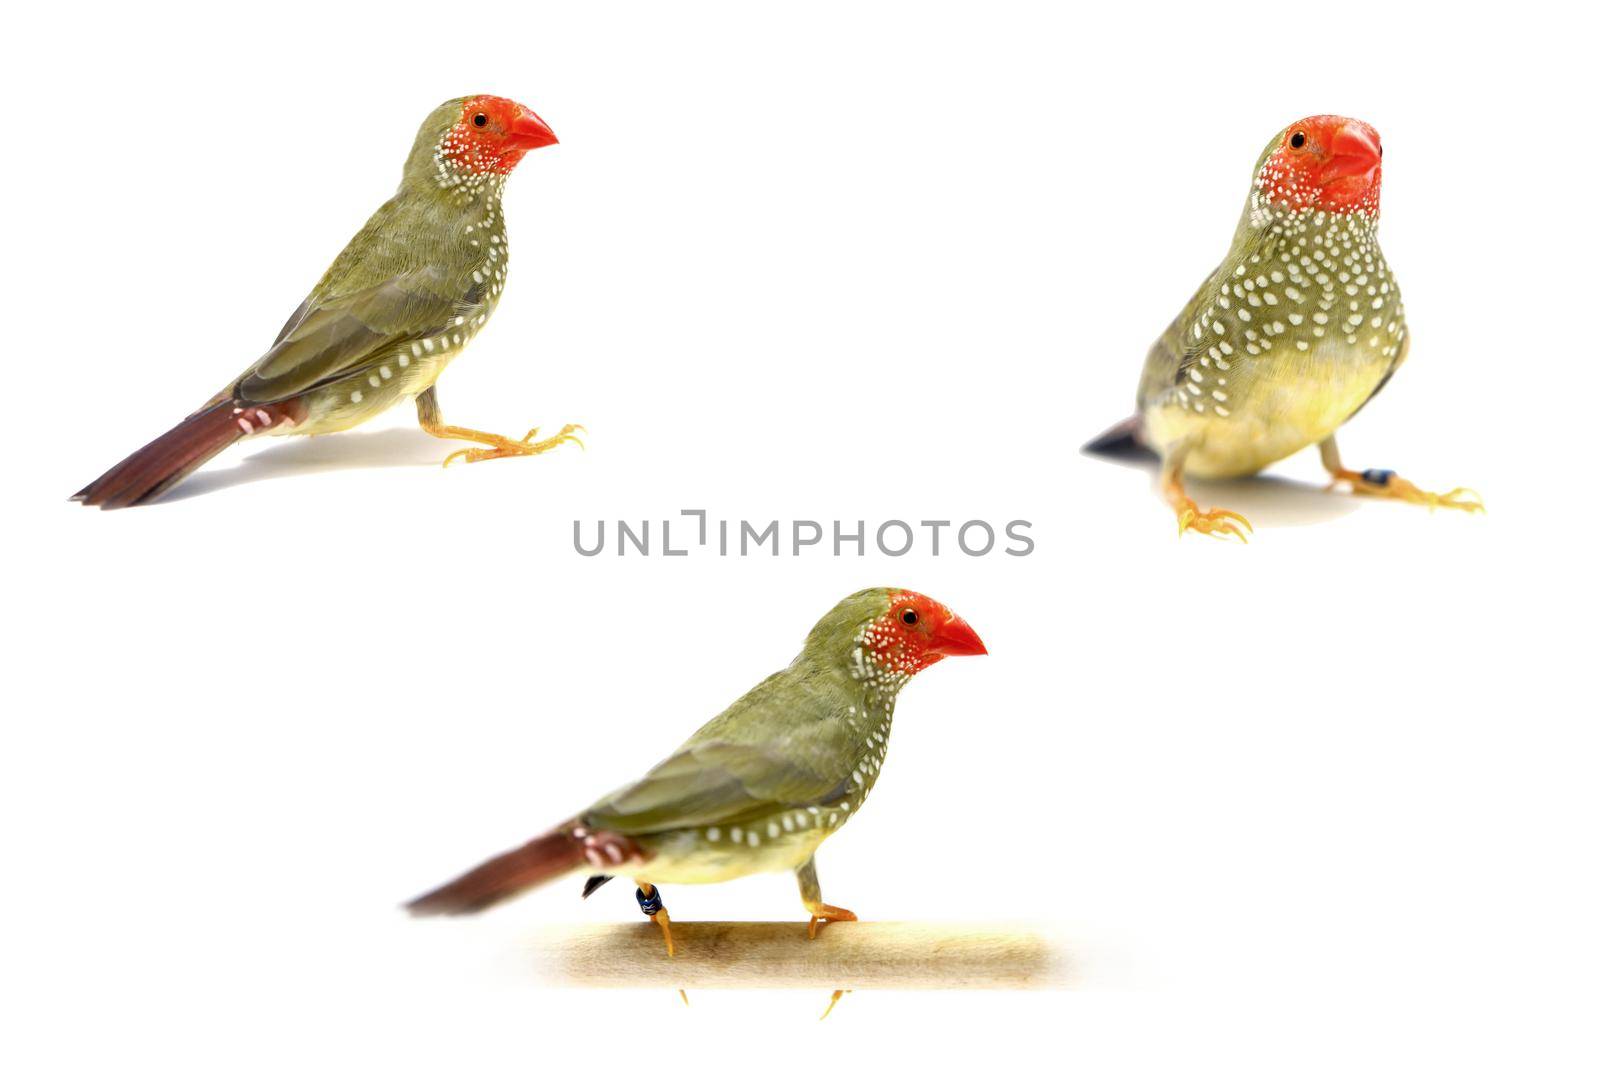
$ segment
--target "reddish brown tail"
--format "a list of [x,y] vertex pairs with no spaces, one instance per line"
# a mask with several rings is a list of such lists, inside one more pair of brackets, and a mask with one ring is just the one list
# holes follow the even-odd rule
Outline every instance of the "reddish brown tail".
[[573,826],[568,824],[487,861],[451,882],[407,904],[408,910],[415,916],[454,915],[477,912],[575,869],[583,863],[585,855],[582,843],[571,833]]
[[146,503],[153,500],[240,438],[301,420],[304,406],[296,399],[259,406],[241,406],[227,399],[206,407],[121,461],[71,498],[87,505],[111,509]]

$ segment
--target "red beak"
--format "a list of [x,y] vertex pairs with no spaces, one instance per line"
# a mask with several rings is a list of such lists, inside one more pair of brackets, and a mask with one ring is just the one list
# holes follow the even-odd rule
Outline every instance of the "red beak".
[[1321,170],[1321,184],[1326,185],[1341,178],[1368,177],[1381,161],[1381,149],[1375,134],[1362,123],[1347,122],[1334,133],[1329,148],[1329,157]]
[[529,150],[559,143],[556,136],[549,126],[533,111],[524,108],[511,124],[510,133],[522,149]]
[[953,615],[932,632],[928,650],[947,656],[983,655],[988,652],[981,639],[965,620]]

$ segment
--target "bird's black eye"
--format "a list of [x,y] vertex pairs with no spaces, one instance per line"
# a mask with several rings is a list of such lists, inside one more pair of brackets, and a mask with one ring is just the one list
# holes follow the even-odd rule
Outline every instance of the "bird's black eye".
[[908,626],[913,626],[917,624],[919,617],[916,611],[911,609],[907,609],[900,614],[901,622]]
[[1289,142],[1292,148],[1296,149],[1300,149],[1304,147],[1307,141],[1306,134],[1302,131],[1296,130],[1291,135]]
[[474,115],[473,120],[474,125],[481,128],[487,125],[488,120],[486,114],[482,113],[478,113]]

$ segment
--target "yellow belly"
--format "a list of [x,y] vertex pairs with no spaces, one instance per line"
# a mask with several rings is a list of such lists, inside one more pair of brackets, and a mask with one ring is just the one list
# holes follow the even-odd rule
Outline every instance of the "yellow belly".
[[412,355],[409,351],[397,350],[363,377],[320,388],[307,397],[308,418],[284,432],[303,435],[318,435],[342,431],[358,425],[403,401],[414,397],[432,386],[444,369],[464,348],[464,344],[443,352]]
[[1388,371],[1387,361],[1348,360],[1296,361],[1287,375],[1272,375],[1251,381],[1225,416],[1217,414],[1214,406],[1200,412],[1172,403],[1156,403],[1144,412],[1145,439],[1164,457],[1181,452],[1184,472],[1207,479],[1247,476],[1335,433],[1370,397]]
[[[628,876],[655,883],[676,884],[701,884],[719,882],[759,873],[792,870],[804,863],[833,830],[813,829],[781,834],[776,841],[767,840],[755,847],[731,843],[725,838],[715,846],[709,846],[697,831],[688,831],[659,842],[653,856],[628,871]],[[619,873],[615,868],[590,873]]]

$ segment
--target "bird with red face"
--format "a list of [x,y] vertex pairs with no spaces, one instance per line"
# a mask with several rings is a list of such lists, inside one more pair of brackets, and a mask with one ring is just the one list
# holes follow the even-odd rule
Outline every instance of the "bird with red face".
[[505,284],[509,250],[502,204],[503,183],[528,151],[557,143],[555,133],[531,109],[502,97],[480,95],[445,102],[425,119],[405,164],[399,189],[350,241],[288,321],[265,354],[184,421],[116,465],[73,497],[87,505],[116,508],[150,502],[231,444],[249,436],[331,433],[353,427],[407,398],[415,398],[421,427],[434,436],[476,445],[450,454],[470,461],[538,454],[574,438],[575,425],[541,440],[533,430],[519,440],[444,423],[435,388],[440,372],[481,330],[497,306]]
[[564,875],[586,874],[585,896],[616,875],[635,879],[638,905],[661,928],[669,954],[673,951],[669,922],[657,883],[713,883],[765,871],[794,870],[814,938],[819,920],[853,921],[854,913],[823,902],[813,856],[819,846],[861,809],[879,778],[900,690],[917,674],[947,657],[985,654],[986,647],[966,621],[928,596],[900,589],[874,587],[843,599],[814,626],[796,660],[746,693],[641,778],[608,795],[525,844],[488,861],[408,905],[415,915],[473,913]]
[[1087,451],[1110,455],[1149,448],[1161,458],[1161,486],[1178,519],[1178,529],[1243,539],[1250,523],[1234,511],[1198,508],[1183,486],[1183,475],[1227,479],[1251,474],[1314,443],[1335,484],[1349,484],[1356,493],[1436,506],[1481,511],[1481,503],[1463,488],[1440,494],[1425,491],[1388,470],[1344,468],[1335,440],[1335,432],[1379,391],[1406,357],[1411,341],[1398,286],[1377,240],[1384,149],[1375,129],[1359,120],[1321,114],[1293,123],[1272,138],[1257,161],[1247,202],[1227,255],[1148,353],[1137,397],[1137,413],[1086,446]]

